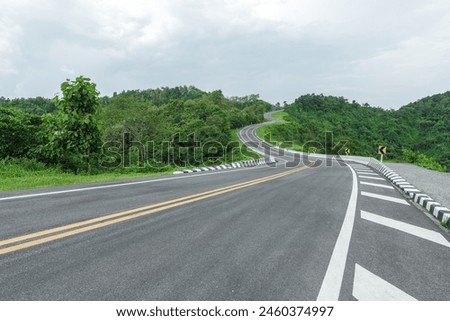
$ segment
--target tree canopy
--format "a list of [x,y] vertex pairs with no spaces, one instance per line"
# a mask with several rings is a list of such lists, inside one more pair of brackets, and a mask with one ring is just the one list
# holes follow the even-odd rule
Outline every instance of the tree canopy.
[[[98,170],[128,166],[142,166],[191,165],[219,162],[226,155],[230,154],[235,146],[232,136],[233,131],[247,125],[262,122],[264,112],[277,108],[256,95],[240,97],[225,97],[220,90],[206,92],[192,86],[124,91],[100,98],[95,85],[89,78],[81,77],[61,83],[61,95],[52,100],[40,97],[34,98],[0,99],[0,157],[35,158],[52,166],[59,165],[68,170],[75,171],[88,170],[92,167]],[[388,158],[423,162],[436,161],[450,169],[450,92],[421,99],[396,111],[373,107],[338,97],[310,94],[299,97],[291,104],[283,103],[288,116],[288,122],[270,128],[275,140],[293,141],[297,145],[316,151],[326,147],[334,153],[333,146],[325,146],[327,132],[332,131],[334,143],[345,140],[353,155],[371,156],[375,158],[378,145],[388,145]]]
[[427,97],[405,106],[396,111],[372,107],[367,104],[361,105],[354,101],[350,102],[346,98],[311,94],[301,96],[285,108],[293,123],[283,125],[278,131],[285,130],[284,137],[288,135],[299,144],[303,144],[308,141],[316,141],[323,142],[326,130],[333,132],[334,141],[346,141],[353,155],[369,156],[376,157],[378,145],[388,145],[388,156],[392,159],[402,159],[405,150],[424,154],[450,169],[450,92]]
[[179,165],[199,165],[207,162],[216,163],[232,152],[232,130],[263,121],[263,113],[271,109],[271,105],[261,100],[258,95],[240,97],[226,98],[220,90],[205,92],[192,86],[124,91],[109,96],[99,97],[95,84],[88,78],[81,76],[72,81],[68,80],[61,84],[61,96],[57,96],[52,100],[41,98],[0,99],[0,114],[0,157],[32,157],[50,165],[60,165],[63,169],[76,172],[90,170],[93,165],[96,170],[133,166],[144,167],[150,163],[154,166]]

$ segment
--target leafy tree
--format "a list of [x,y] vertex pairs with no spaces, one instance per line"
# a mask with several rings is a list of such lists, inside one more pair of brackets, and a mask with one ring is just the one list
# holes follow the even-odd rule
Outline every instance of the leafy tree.
[[0,158],[13,157],[27,157],[31,149],[37,145],[35,134],[38,130],[41,121],[40,118],[20,111],[20,110],[13,108],[4,108],[0,107]]
[[84,167],[89,173],[91,171],[93,160],[97,153],[101,143],[101,135],[98,122],[96,118],[97,111],[99,104],[99,93],[96,89],[96,85],[88,78],[80,76],[72,81],[68,80],[61,84],[62,97],[55,96],[54,102],[57,107],[57,113],[53,115],[46,115],[44,118],[44,135],[45,144],[41,149],[41,153],[51,162],[62,164],[65,168],[77,171]]

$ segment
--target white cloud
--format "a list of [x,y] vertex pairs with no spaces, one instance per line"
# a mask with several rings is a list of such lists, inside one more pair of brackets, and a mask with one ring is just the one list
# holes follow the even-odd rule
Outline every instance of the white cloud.
[[17,69],[14,61],[14,57],[20,55],[20,50],[17,44],[17,40],[20,36],[21,32],[21,28],[13,23],[13,22],[6,19],[1,19],[0,22],[0,75],[8,75],[17,73]]
[[66,65],[62,65],[60,68],[61,72],[67,75],[70,75],[71,76],[75,74],[75,70],[72,68],[67,67]]
[[139,0],[129,1],[125,4],[122,0],[96,1],[79,0],[74,2],[72,6],[73,10],[70,20],[67,25],[74,34],[104,42],[105,41],[109,42],[113,45],[122,45],[127,51],[136,47],[156,44],[160,45],[170,39],[177,29],[177,18],[172,15],[170,11],[170,5],[164,1],[147,1]]
[[197,85],[207,90],[222,88],[226,94],[233,95],[260,93],[262,97],[271,101],[291,101],[302,93],[315,92],[339,95],[376,105],[395,107],[426,95],[450,89],[447,77],[449,73],[450,3],[445,0],[420,1],[354,0],[171,0],[164,1],[146,0],[65,0],[3,0],[0,16],[0,95],[51,96],[66,77],[83,73],[95,80],[103,94],[129,89],[190,84]]

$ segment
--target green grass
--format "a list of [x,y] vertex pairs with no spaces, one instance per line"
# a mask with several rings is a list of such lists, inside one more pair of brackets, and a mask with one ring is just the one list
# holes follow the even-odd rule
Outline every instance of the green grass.
[[257,159],[262,157],[261,155],[249,149],[239,140],[238,135],[239,129],[233,129],[231,135],[231,142],[233,143],[237,143],[239,147],[240,148],[234,148],[231,154],[227,155],[226,163],[227,162],[237,162],[239,161]]
[[[256,135],[263,139],[266,137],[270,137],[272,143],[278,146],[291,150],[299,151],[303,151],[303,146],[294,142],[290,142],[293,144],[287,144],[285,140],[278,137],[274,134],[275,130],[274,131],[275,126],[278,126],[282,123],[276,123],[274,124],[266,125],[256,129]],[[281,120],[282,122],[286,122],[286,118],[290,115],[284,111],[279,111],[272,114],[272,117]]]
[[[76,174],[64,171],[57,167],[51,167],[34,160],[24,159],[2,159],[0,162],[0,191],[7,191],[51,187],[69,185],[105,182],[147,177],[151,177],[171,174],[175,171],[187,168],[168,166],[160,170],[149,168],[141,168],[135,167],[127,168],[123,168],[91,174],[87,173]],[[228,163],[254,159],[262,157],[260,155],[248,149],[238,138],[238,130],[233,130],[231,140],[240,148],[234,148],[223,158],[218,160],[218,163]],[[194,168],[193,166],[188,168]]]
[[33,160],[21,159],[10,159],[6,160],[0,160],[0,191],[6,191],[27,189],[51,187],[67,185],[81,184],[103,182],[121,180],[144,177],[155,176],[159,176],[173,172],[174,168],[166,168],[163,172],[147,173],[131,172],[127,173],[113,172],[114,171],[95,174],[81,173],[83,174],[76,174],[65,172],[58,168],[54,167],[48,167],[43,164]]
[[273,126],[277,126],[280,124],[270,124],[272,125],[267,125],[257,128],[256,131],[257,136],[263,139],[267,140],[266,137],[270,137],[271,143],[286,149],[297,151],[303,151],[303,146],[297,143],[293,142],[290,142],[293,144],[289,144],[284,140],[280,139],[273,134],[274,133]]
[[288,115],[289,114],[283,111],[279,111],[279,112],[274,113],[273,112],[272,117],[280,120],[285,121]]
[[51,187],[69,185],[102,182],[121,180],[152,176],[158,176],[170,173],[166,172],[145,174],[140,173],[130,174],[123,174],[109,173],[90,175],[78,175],[67,173],[58,173],[46,171],[41,171],[39,172],[34,172],[30,175],[8,179],[7,182],[3,182],[3,176],[0,174],[2,178],[2,184],[0,187],[0,191],[6,191],[27,189]]

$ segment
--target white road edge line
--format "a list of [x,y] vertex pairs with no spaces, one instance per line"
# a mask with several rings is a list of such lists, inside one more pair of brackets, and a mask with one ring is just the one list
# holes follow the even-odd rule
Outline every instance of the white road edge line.
[[352,296],[361,301],[416,301],[418,300],[393,285],[357,264],[355,266],[355,272]]
[[193,178],[197,177],[214,175],[225,174],[241,171],[250,170],[257,168],[255,167],[248,167],[246,168],[238,169],[231,171],[222,171],[211,173],[199,174],[195,175],[183,176],[171,177],[156,179],[141,181],[125,183],[121,183],[108,185],[104,185],[89,187],[74,189],[49,192],[29,194],[13,196],[0,198],[0,201],[21,199],[45,196],[62,194],[80,192],[94,190],[121,187],[134,185],[147,184],[157,182]]
[[362,191],[361,194],[363,196],[379,199],[396,203],[404,205],[410,206],[410,205],[406,200],[394,197],[387,196],[379,194],[371,193]]
[[383,184],[379,184],[367,182],[360,181],[360,184],[370,186],[378,187],[382,188],[391,189],[393,190],[394,188],[391,186]]
[[426,240],[439,244],[450,248],[450,244],[440,233],[430,230],[413,225],[395,220],[365,211],[361,211],[361,217],[366,220],[388,227],[407,233]]
[[350,198],[343,223],[334,248],[328,267],[317,298],[318,301],[337,301],[339,298],[347,257],[355,219],[358,194],[358,183],[355,171],[349,165],[348,167],[352,173],[352,190]]

